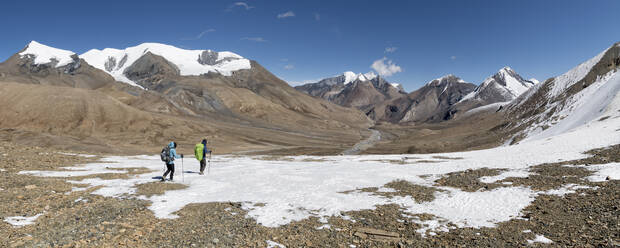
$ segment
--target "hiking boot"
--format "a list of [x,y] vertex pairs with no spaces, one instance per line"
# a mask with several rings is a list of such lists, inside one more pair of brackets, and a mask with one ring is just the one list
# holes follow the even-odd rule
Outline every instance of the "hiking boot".
[[199,172],[199,175],[204,175],[204,173],[203,172]]
[[159,181],[164,182],[165,180],[165,178],[163,178]]

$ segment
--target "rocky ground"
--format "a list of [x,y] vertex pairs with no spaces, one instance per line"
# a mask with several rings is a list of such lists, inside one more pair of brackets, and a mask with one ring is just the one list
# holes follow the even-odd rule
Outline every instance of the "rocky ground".
[[[523,217],[500,223],[494,228],[455,228],[448,232],[426,233],[425,237],[415,231],[422,227],[411,220],[430,219],[430,215],[407,216],[397,205],[380,206],[373,210],[357,211],[342,213],[350,218],[331,217],[324,224],[316,218],[295,222],[278,228],[269,228],[257,224],[255,220],[245,217],[245,212],[239,203],[227,202],[188,205],[178,212],[179,219],[157,219],[148,208],[149,202],[132,198],[108,198],[90,194],[96,187],[81,191],[72,191],[73,185],[60,178],[46,178],[15,174],[23,170],[52,170],[59,167],[96,161],[98,157],[86,157],[64,154],[54,150],[0,143],[0,219],[12,216],[32,216],[43,213],[31,226],[15,227],[4,221],[0,221],[0,247],[120,247],[266,247],[269,240],[290,247],[408,247],[506,247],[547,246],[540,243],[528,244],[538,233],[554,241],[551,246],[566,247],[620,247],[620,181],[612,180],[596,183],[584,179],[592,173],[585,168],[561,166],[567,164],[590,164],[620,162],[620,145],[590,152],[591,158],[532,166],[528,178],[507,178],[491,184],[480,183],[479,177],[497,175],[502,171],[485,169],[453,173],[436,181],[437,185],[453,187],[468,191],[487,190],[502,186],[504,182],[532,187],[537,190],[545,190],[569,183],[576,183],[598,188],[580,189],[564,196],[542,195],[523,211]],[[396,192],[378,192],[376,188],[357,189],[389,197],[400,195],[411,195],[417,202],[432,201],[435,189],[411,184],[404,181],[395,181],[384,185]],[[175,183],[151,183],[138,186],[138,194],[151,195],[185,187]],[[122,178],[123,174],[92,175]],[[139,168],[131,173],[139,173]]]

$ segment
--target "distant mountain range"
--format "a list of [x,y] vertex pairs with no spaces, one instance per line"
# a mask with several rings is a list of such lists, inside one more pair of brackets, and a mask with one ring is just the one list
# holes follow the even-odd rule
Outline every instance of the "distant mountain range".
[[[13,90],[24,87],[24,97],[31,97],[34,102],[46,100],[36,111],[14,116],[10,111],[0,112],[0,119],[9,121],[0,122],[2,128],[17,128],[31,132],[78,137],[99,137],[101,143],[118,145],[143,146],[153,147],[174,137],[181,138],[214,137],[222,149],[263,149],[267,147],[293,147],[314,146],[324,150],[334,146],[351,145],[370,132],[366,130],[372,123],[364,114],[301,93],[269,72],[257,63],[230,52],[217,52],[209,50],[186,50],[163,44],[147,43],[124,49],[91,50],[81,55],[65,50],[50,47],[34,41],[0,65],[0,81],[45,86],[60,86],[85,89],[89,91],[64,90],[69,94],[87,94],[91,97],[75,97],[84,101],[73,102],[71,97],[39,98],[47,91],[59,92],[53,88],[40,87],[35,90],[24,86],[10,86]],[[131,128],[131,117],[127,122],[110,119],[113,115],[107,113],[119,103],[130,116],[147,116],[141,129]],[[64,118],[58,118],[59,106],[74,106],[78,104],[97,104],[86,99],[102,99],[113,98],[99,107],[102,114],[93,116],[91,111],[82,111],[76,107],[67,107]],[[37,119],[50,114],[47,123],[29,122],[34,117],[29,114],[39,113]],[[71,127],[85,126],[77,129],[66,128]],[[128,141],[122,137],[132,137]]]
[[485,106],[491,104],[511,101],[534,85],[537,81],[525,80],[509,67],[504,67],[496,74],[488,78],[478,86],[468,83],[453,75],[447,75],[429,82],[421,88],[407,95],[399,84],[390,84],[384,79],[371,73],[365,74],[356,74],[352,72],[346,72],[339,76],[327,78],[315,83],[311,83],[295,87],[299,91],[345,106],[358,108],[365,112],[371,119],[378,121],[386,121],[394,123],[415,122],[438,122],[451,119],[458,115],[474,108]]
[[465,124],[473,126],[475,121],[484,120],[491,130],[480,130],[479,135],[492,135],[494,141],[503,140],[508,144],[527,139],[537,139],[564,132],[599,117],[607,107],[616,106],[615,97],[620,89],[620,76],[616,73],[620,67],[620,44],[616,43],[598,55],[562,75],[540,82],[534,79],[526,80],[509,67],[504,67],[477,86],[454,75],[448,75],[432,80],[409,94],[402,87],[372,73],[358,73],[348,72],[294,88],[272,74],[258,63],[231,52],[218,52],[210,50],[187,50],[156,43],[146,43],[124,49],[91,50],[81,55],[44,45],[34,41],[0,64],[0,137],[27,144],[42,144],[67,148],[99,149],[103,151],[157,151],[158,146],[173,139],[190,145],[201,137],[210,137],[223,152],[271,150],[281,152],[335,154],[370,136],[370,127],[384,123],[398,127],[395,136],[418,124],[431,125],[443,122],[442,127]]
[[391,84],[381,77],[373,73],[359,74],[349,71],[334,77],[326,78],[317,82],[295,87],[295,89],[310,95],[317,97],[348,107],[365,108],[380,102],[405,95],[404,89],[398,84]]

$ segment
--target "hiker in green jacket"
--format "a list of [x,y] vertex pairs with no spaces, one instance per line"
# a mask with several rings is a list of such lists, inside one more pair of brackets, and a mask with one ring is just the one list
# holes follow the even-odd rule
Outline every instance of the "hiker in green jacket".
[[203,139],[201,143],[196,144],[194,151],[195,153],[195,157],[200,163],[200,175],[204,175],[204,170],[206,166],[206,158],[207,152],[210,156],[212,151],[207,149],[207,138]]

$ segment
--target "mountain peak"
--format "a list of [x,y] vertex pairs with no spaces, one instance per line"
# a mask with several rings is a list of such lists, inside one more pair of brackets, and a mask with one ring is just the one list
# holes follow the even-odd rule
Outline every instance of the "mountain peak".
[[496,73],[488,78],[472,92],[464,97],[461,101],[469,100],[473,98],[485,101],[489,103],[510,101],[516,98],[535,84],[535,82],[530,80],[529,81],[524,79],[511,68],[507,66],[505,66]]
[[500,72],[514,72],[514,71],[511,67],[507,66],[506,66],[502,68],[501,67]]
[[243,69],[251,69],[251,65],[250,61],[237,54],[230,52],[217,52],[210,50],[188,50],[165,44],[148,42],[123,49],[104,48],[103,50],[93,49],[79,56],[93,66],[108,73],[118,81],[124,82],[129,84],[138,85],[124,75],[125,69],[130,66],[141,57],[149,52],[162,57],[179,68],[181,76],[201,75],[213,72],[227,76],[232,75],[232,72]]
[[73,57],[75,53],[71,51],[56,48],[45,45],[33,40],[18,54],[22,57],[30,57],[34,58],[34,64],[41,64],[56,63],[54,67],[61,67],[75,61]]
[[377,75],[375,73],[371,72],[365,73],[361,73],[357,74],[351,71],[345,71],[341,76],[345,77],[344,78],[344,84],[347,84],[351,82],[358,81],[356,80],[363,81],[368,81],[373,79],[377,77]]
[[432,80],[425,85],[432,86],[437,86],[448,83],[468,83],[466,82],[460,78],[452,74],[448,74],[439,78]]

